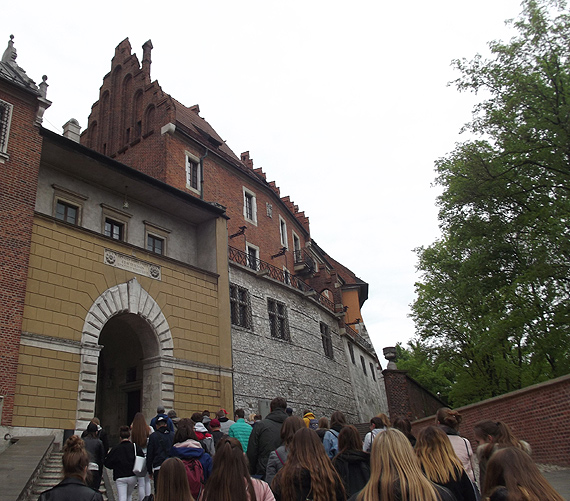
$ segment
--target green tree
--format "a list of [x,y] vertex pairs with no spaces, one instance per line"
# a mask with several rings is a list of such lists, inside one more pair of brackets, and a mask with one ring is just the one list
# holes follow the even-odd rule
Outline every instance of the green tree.
[[453,152],[436,162],[437,182],[444,190],[438,201],[442,237],[429,247],[417,249],[421,279],[416,285],[417,298],[411,307],[419,342],[436,351],[438,360],[446,360],[456,373],[450,397],[456,405],[496,395],[570,372],[570,43],[570,19],[562,2],[525,0],[520,18],[513,23],[518,34],[507,43],[494,41],[489,44],[492,57],[485,59],[479,55],[470,61],[462,60],[453,62],[462,75],[454,83],[460,91],[470,91],[488,96],[474,109],[473,120],[463,128],[477,138],[458,144]]

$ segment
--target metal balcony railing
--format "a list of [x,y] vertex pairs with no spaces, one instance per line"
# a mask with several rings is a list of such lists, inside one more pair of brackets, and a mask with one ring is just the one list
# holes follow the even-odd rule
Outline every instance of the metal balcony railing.
[[354,329],[349,325],[345,324],[345,329],[348,334],[359,344],[363,347],[372,352],[374,351],[372,344],[370,343]]
[[318,293],[309,285],[298,277],[273,265],[245,253],[247,252],[228,246],[228,254],[229,260],[236,263],[249,268],[263,275],[267,275],[273,279],[292,287],[296,288],[304,293],[313,293],[313,298],[323,306],[333,312],[335,312],[335,304],[323,295]]
[[300,267],[303,268],[303,272],[308,273],[313,273],[315,270],[315,262],[311,255],[304,249],[294,250],[294,259],[296,270]]

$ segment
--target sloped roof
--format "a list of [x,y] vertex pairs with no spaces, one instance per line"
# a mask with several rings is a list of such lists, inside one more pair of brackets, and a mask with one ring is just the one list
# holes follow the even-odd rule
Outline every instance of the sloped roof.
[[23,89],[31,92],[36,95],[40,96],[41,95],[39,90],[35,83],[16,62],[17,53],[13,42],[14,35],[10,35],[10,40],[0,62],[0,78],[8,81]]

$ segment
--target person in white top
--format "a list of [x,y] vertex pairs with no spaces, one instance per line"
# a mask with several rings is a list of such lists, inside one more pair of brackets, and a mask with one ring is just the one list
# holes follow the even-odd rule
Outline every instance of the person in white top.
[[[390,422],[386,416],[382,414],[371,419],[370,422],[370,432],[367,433],[364,439],[362,448],[364,452],[371,452],[373,442],[378,433],[383,432],[390,426]],[[385,416],[384,420],[381,416]]]

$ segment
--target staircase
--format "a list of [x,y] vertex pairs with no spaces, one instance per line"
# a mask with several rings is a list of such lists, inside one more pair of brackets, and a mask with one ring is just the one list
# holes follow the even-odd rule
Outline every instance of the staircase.
[[[43,465],[41,473],[36,480],[32,488],[32,493],[29,499],[31,501],[36,501],[42,492],[55,486],[62,480],[62,452],[53,450]],[[107,491],[105,484],[105,480],[104,478],[98,491],[102,493],[104,501],[108,501]]]

